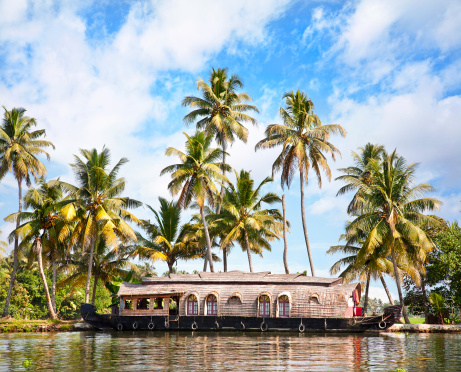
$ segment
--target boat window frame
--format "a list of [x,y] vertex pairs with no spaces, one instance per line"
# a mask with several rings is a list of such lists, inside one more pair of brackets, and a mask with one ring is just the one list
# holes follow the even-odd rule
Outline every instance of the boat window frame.
[[[280,293],[277,297],[276,311],[277,311],[276,317],[284,318],[288,318],[291,316],[292,306],[292,298],[290,292],[285,291],[285,292]],[[288,303],[288,315],[286,315],[282,316],[281,314],[280,307],[281,303]],[[282,302],[280,299],[285,296],[287,300]],[[286,310],[286,309],[287,308],[283,309]]]
[[[217,316],[219,313],[219,294],[216,292],[211,292],[207,294],[204,299],[204,315],[211,316]],[[214,296],[216,300],[215,302],[216,312],[215,314],[209,314],[208,311],[208,300],[209,296]]]
[[[197,292],[191,292],[187,294],[185,304],[185,312],[187,316],[198,316],[200,313],[200,306],[199,297]],[[190,314],[189,311],[189,298],[192,296],[196,297],[195,298],[196,310],[197,310],[196,314]]]
[[[266,318],[267,317],[271,317],[272,311],[272,296],[270,293],[266,292],[260,292],[262,293],[258,294],[257,301],[257,316],[260,317]],[[261,310],[260,306],[261,302],[260,300],[262,296],[267,296],[269,299],[268,304],[268,308],[269,312],[267,316],[265,312],[262,316],[260,310]]]

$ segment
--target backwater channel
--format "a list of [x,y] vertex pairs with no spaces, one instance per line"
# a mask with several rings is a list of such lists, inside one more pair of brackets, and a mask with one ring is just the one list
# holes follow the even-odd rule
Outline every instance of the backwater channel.
[[193,371],[395,371],[399,368],[404,368],[408,371],[461,371],[461,334],[388,334],[376,336],[349,334],[320,334],[229,332],[155,332],[83,332],[39,333],[10,333],[0,334],[0,371]]

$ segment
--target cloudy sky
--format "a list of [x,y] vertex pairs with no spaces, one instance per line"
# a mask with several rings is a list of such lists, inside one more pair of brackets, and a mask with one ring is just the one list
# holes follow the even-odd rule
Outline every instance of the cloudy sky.
[[[438,190],[432,195],[445,202],[438,214],[449,220],[460,220],[461,200],[461,62],[461,2],[446,0],[425,0],[291,1],[287,0],[171,1],[52,1],[0,0],[0,104],[8,108],[24,107],[56,146],[47,165],[48,177],[74,181],[69,165],[80,148],[110,148],[114,161],[126,156],[130,161],[119,173],[127,179],[126,195],[156,207],[158,196],[170,197],[166,188],[168,176],[159,177],[160,170],[174,160],[164,157],[165,147],[184,147],[184,131],[192,133],[194,128],[185,126],[181,120],[188,111],[179,104],[185,95],[196,95],[196,77],[207,78],[211,67],[226,67],[244,80],[244,91],[249,93],[260,110],[257,127],[250,127],[248,143],[234,143],[229,162],[236,169],[252,170],[253,177],[258,181],[269,175],[277,150],[253,152],[255,143],[261,139],[268,123],[280,123],[278,112],[285,91],[304,90],[316,105],[316,111],[323,123],[339,123],[348,131],[347,137],[331,139],[342,152],[342,158],[330,163],[335,178],[336,168],[349,165],[352,151],[368,142],[383,144],[389,151],[395,148],[410,162],[419,162],[418,182],[429,182]],[[307,218],[317,275],[326,276],[336,257],[326,255],[326,250],[337,242],[348,216],[345,212],[350,196],[335,197],[341,183],[324,181],[320,190],[313,176],[306,192]],[[289,265],[292,272],[308,269],[308,261],[301,228],[298,179],[289,189],[281,190],[278,176],[270,189],[286,194],[288,219],[293,223],[289,239]],[[17,210],[17,185],[11,176],[0,182],[0,208],[2,217]],[[254,257],[255,269],[282,273],[282,242],[276,242],[263,258]],[[248,270],[245,256],[237,246],[230,256],[230,269]],[[199,270],[202,263],[181,263],[178,269]],[[374,282],[371,296],[383,297],[383,290]],[[1,222],[2,238],[12,230],[12,225]],[[143,218],[150,218],[146,208],[136,211]],[[166,271],[166,265],[156,262],[157,272]]]

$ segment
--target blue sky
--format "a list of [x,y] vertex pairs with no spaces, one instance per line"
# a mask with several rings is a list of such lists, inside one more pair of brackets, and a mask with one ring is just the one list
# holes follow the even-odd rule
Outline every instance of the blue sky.
[[[167,145],[181,148],[184,144],[183,130],[192,133],[193,127],[186,128],[181,120],[188,111],[179,104],[184,96],[196,94],[196,78],[206,78],[211,67],[226,67],[243,78],[245,92],[249,93],[260,110],[258,127],[251,127],[248,144],[236,143],[230,150],[230,164],[236,169],[250,169],[257,182],[268,175],[278,150],[254,152],[254,146],[262,137],[267,124],[280,122],[278,112],[284,92],[301,89],[310,96],[323,123],[339,123],[348,131],[348,137],[331,139],[342,152],[342,158],[330,163],[334,177],[338,175],[336,169],[351,164],[350,152],[370,141],[385,145],[388,150],[396,149],[411,162],[420,162],[417,182],[429,182],[438,189],[433,195],[445,202],[438,215],[450,220],[460,220],[461,151],[459,144],[461,137],[461,32],[461,3],[454,1],[397,0],[315,1],[262,0],[258,1],[45,1],[1,0],[0,6],[0,103],[8,108],[23,106],[57,147],[48,166],[48,177],[74,181],[69,166],[79,148],[110,147],[114,160],[126,156],[131,162],[120,171],[127,180],[126,194],[156,207],[158,195],[168,197],[168,176],[159,177],[160,170],[173,161],[163,155]],[[347,217],[345,210],[350,196],[335,197],[340,184],[325,178],[320,190],[313,175],[306,194],[307,219],[317,276],[327,276],[329,268],[337,258],[324,254],[329,246],[336,244]],[[308,269],[306,249],[303,241],[299,202],[299,179],[295,179],[290,189],[282,190],[277,176],[270,189],[286,194],[288,219],[292,222],[288,255],[291,272]],[[255,269],[282,273],[282,242],[276,242],[263,258],[254,257]],[[0,182],[0,208],[3,217],[17,209],[17,188],[11,176]],[[230,269],[248,270],[245,255],[236,247],[230,257]],[[202,263],[180,263],[179,269],[198,270]],[[371,294],[382,298],[383,292],[375,282]],[[13,227],[2,222],[3,238]],[[166,271],[166,264],[155,263],[159,273]],[[150,217],[145,208],[136,212],[145,219]]]

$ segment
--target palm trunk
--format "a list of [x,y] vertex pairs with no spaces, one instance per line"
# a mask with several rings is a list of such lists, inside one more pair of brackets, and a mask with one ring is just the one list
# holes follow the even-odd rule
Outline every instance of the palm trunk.
[[89,301],[90,284],[92,271],[93,259],[95,243],[95,239],[93,239],[90,249],[90,254],[88,266],[88,271],[86,283],[85,292],[85,303],[88,303]]
[[423,299],[424,306],[425,320],[426,325],[428,322],[428,318],[429,314],[428,305],[427,295],[425,287],[425,279],[423,275],[421,278],[421,287]]
[[52,291],[51,296],[53,308],[56,314],[56,288],[57,274],[56,259],[54,254],[53,253],[55,252],[52,252]]
[[167,262],[168,267],[169,271],[170,276],[171,275],[173,271],[174,262]]
[[283,193],[282,198],[283,220],[283,233],[284,245],[283,260],[286,274],[289,274],[289,271],[287,259],[287,251],[288,247],[287,242],[287,230],[286,215],[285,200],[285,196]]
[[207,256],[205,256],[204,263],[203,272],[206,272],[207,268],[207,262],[208,264]]
[[391,250],[392,259],[394,268],[394,273],[399,297],[400,305],[402,308],[402,310],[405,321],[406,324],[410,324],[404,305],[403,297],[401,288],[397,264],[395,254],[394,243],[392,243]]
[[[12,292],[16,276],[18,265],[18,257],[19,245],[18,238],[19,237],[15,236],[14,244],[13,259],[13,269],[11,274],[10,281],[4,308],[2,317],[6,317],[8,315]],[[22,180],[18,178],[18,189],[19,205],[18,212],[21,213],[22,211]],[[20,224],[19,217],[16,222],[16,230]]]
[[[226,149],[226,145],[223,133],[220,133],[220,138],[221,136],[223,155],[222,160],[223,166],[224,164],[222,171],[223,176],[225,175],[225,171],[224,167],[226,163],[225,154]],[[221,210],[224,193],[224,187],[222,184],[220,194],[220,199],[218,203],[216,214],[219,215]],[[224,272],[227,272],[227,248],[223,248],[223,262]]]
[[92,305],[96,304],[95,303],[96,294],[98,278],[98,275],[95,275],[94,280],[93,290],[92,297]]
[[248,258],[250,271],[251,273],[253,272],[253,268],[251,256],[250,247],[247,231],[245,229],[244,232],[244,237],[246,245],[246,247]]
[[369,272],[367,275],[367,279],[365,293],[364,303],[363,310],[363,315],[366,316],[368,306],[369,294],[370,276]]
[[389,303],[392,305],[394,305],[394,302],[391,295],[386,283],[383,276],[381,275],[380,274],[380,279],[382,283],[384,290],[385,290],[389,300]]
[[35,244],[35,248],[37,255],[38,266],[40,277],[41,277],[44,289],[50,315],[51,319],[56,319],[57,317],[52,304],[46,279],[43,269],[42,256],[42,249],[41,238],[36,238],[34,244]]
[[311,271],[311,275],[315,278],[315,273],[313,263],[310,246],[307,230],[305,215],[304,194],[304,173],[302,167],[300,170],[300,181],[301,201],[301,205],[302,221],[306,246],[308,254]]
[[[209,264],[211,273],[212,272],[214,272],[214,268],[212,260],[211,243],[211,242],[205,217],[204,208],[202,205],[200,208],[201,218],[202,216],[202,222],[204,229],[207,246],[207,260]],[[206,268],[206,260],[205,262],[205,270]]]

